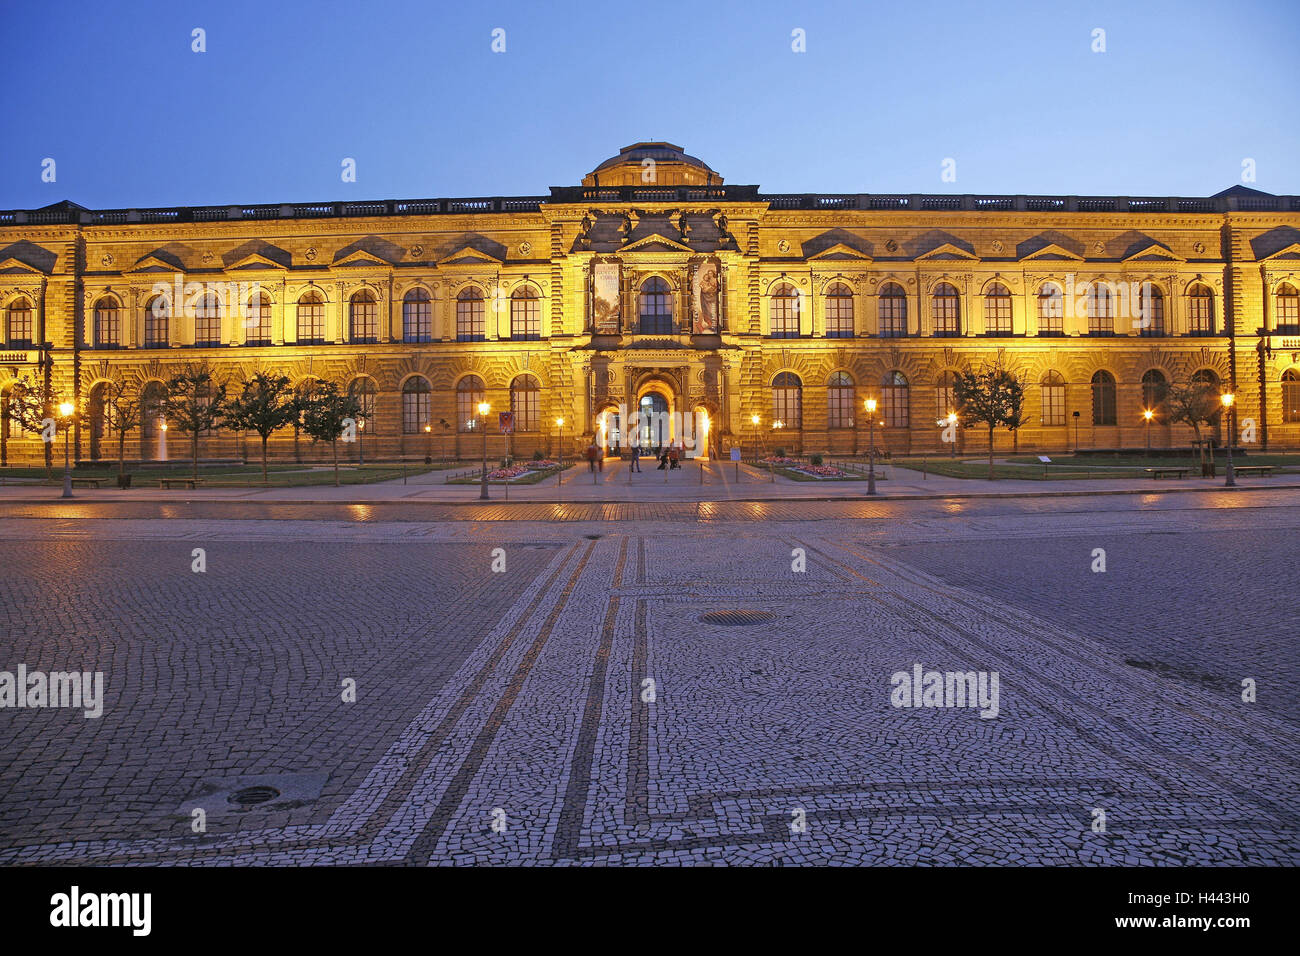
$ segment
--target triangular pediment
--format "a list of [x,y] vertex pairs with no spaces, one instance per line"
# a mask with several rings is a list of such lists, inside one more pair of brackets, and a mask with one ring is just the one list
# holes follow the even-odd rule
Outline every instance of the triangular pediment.
[[19,275],[43,275],[42,271],[31,265],[12,256],[8,256],[0,260],[0,274]]
[[1265,261],[1278,259],[1289,260],[1300,259],[1300,242],[1296,242],[1288,245],[1265,257]]
[[503,260],[488,254],[471,246],[466,245],[459,248],[447,256],[438,260],[437,265],[461,265],[472,264],[499,265]]
[[836,243],[823,250],[807,257],[809,261],[818,260],[848,260],[868,262],[872,261],[871,257],[843,243]]
[[1129,262],[1152,261],[1180,261],[1179,257],[1166,247],[1157,242],[1150,242],[1125,257],[1122,261]]
[[916,256],[916,261],[927,260],[978,260],[977,256],[951,243],[946,242],[939,245],[923,254]]
[[386,267],[393,264],[364,249],[358,249],[334,261],[333,266],[379,266]]
[[229,271],[271,269],[282,270],[286,267],[281,263],[274,260],[259,252],[246,255],[225,267]]
[[185,267],[180,260],[170,255],[154,252],[141,257],[127,272],[134,273],[183,272]]
[[653,233],[623,247],[620,251],[627,252],[660,252],[673,251],[690,253],[694,251],[688,246],[678,241],[669,238],[659,233]]
[[1065,248],[1055,243],[1049,243],[1040,248],[1021,257],[1021,261],[1046,260],[1062,260],[1083,261],[1084,257]]

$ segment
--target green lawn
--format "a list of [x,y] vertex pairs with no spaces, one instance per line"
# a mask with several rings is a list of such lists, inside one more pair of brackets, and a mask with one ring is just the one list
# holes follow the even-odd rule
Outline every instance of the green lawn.
[[[1072,468],[1115,468],[1176,467],[1199,465],[1199,459],[1193,454],[1159,457],[1135,456],[1053,456],[1053,467],[1059,465]],[[1252,454],[1234,456],[1234,465],[1271,465],[1280,470],[1284,468],[1300,469],[1300,454]],[[1036,457],[1019,456],[1005,458],[1009,462],[1042,466]],[[1226,462],[1226,457],[1221,454],[1216,456],[1216,461],[1221,472]]]
[[[1045,480],[1057,480],[1103,478],[1127,478],[1148,477],[1141,468],[1111,468],[1106,470],[1081,468],[1075,465],[1047,466],[1046,470],[1036,459],[1031,459],[1037,467],[1030,467],[995,463],[993,474],[996,479]],[[925,461],[924,470],[929,474],[959,478],[988,479],[988,460],[968,459],[933,458]],[[920,459],[894,459],[893,464],[897,467],[920,472],[923,466]],[[1164,467],[1181,466],[1178,462],[1165,461]]]
[[[305,487],[334,484],[334,473],[331,465],[268,464],[268,481],[263,484],[260,464],[200,467],[199,474],[204,487]],[[439,469],[441,465],[407,464],[404,472],[402,464],[384,463],[361,466],[339,463],[339,484],[368,484],[410,477]],[[172,462],[165,466],[145,468],[127,466],[126,473],[132,476],[132,488],[156,488],[160,477],[182,477],[191,474],[192,466],[183,462]],[[0,478],[38,479],[37,486],[61,486],[63,470],[60,465],[53,470],[53,477],[47,480],[45,468],[27,466],[0,469]],[[73,470],[74,477],[102,478],[106,485],[113,486],[118,472],[116,464],[102,463],[98,465],[84,465]]]

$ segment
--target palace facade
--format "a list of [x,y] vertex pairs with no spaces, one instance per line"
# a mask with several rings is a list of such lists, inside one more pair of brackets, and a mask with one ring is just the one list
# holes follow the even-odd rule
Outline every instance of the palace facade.
[[[117,456],[103,413],[105,384],[121,381],[152,409],[127,443],[128,457],[165,458],[166,430],[154,405],[169,376],[190,363],[204,363],[233,390],[259,369],[287,374],[300,389],[326,378],[359,395],[365,416],[364,453],[376,457],[480,454],[478,403],[488,402],[490,454],[572,453],[592,439],[616,447],[634,408],[708,420],[714,454],[735,445],[850,454],[867,448],[866,397],[878,399],[876,442],[897,453],[946,453],[938,421],[951,411],[954,372],[1001,363],[1026,385],[1026,423],[1015,436],[998,433],[998,449],[1140,448],[1188,444],[1192,431],[1166,422],[1159,400],[1164,385],[1204,379],[1236,393],[1239,423],[1254,423],[1258,448],[1300,447],[1300,200],[1237,186],[1209,198],[836,194],[775,195],[732,184],[673,144],[646,141],[624,149],[571,187],[552,187],[545,196],[105,210],[62,203],[39,210],[0,212],[0,436],[6,462],[39,459],[40,437],[19,431],[8,416],[10,388],[48,374],[58,394],[81,409],[73,445],[79,461]],[[204,439],[205,458],[242,453],[247,437],[220,430]],[[321,455],[290,431],[272,439],[272,455]],[[499,435],[497,412],[514,411],[513,435]],[[962,439],[965,452],[986,447],[975,429]]]

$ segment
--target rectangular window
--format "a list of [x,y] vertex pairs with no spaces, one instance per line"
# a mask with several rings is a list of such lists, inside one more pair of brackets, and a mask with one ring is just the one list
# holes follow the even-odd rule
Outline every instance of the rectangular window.
[[886,295],[879,298],[880,337],[901,337],[906,335],[906,298],[901,295]]
[[1038,335],[1058,335],[1063,334],[1063,296],[1057,292],[1052,294],[1038,296]]
[[484,301],[480,298],[457,300],[457,340],[464,342],[480,342],[485,340]]
[[1295,423],[1300,422],[1300,380],[1294,381],[1284,381],[1281,387],[1283,420],[1286,423]]
[[798,300],[795,295],[774,297],[771,301],[771,338],[794,338],[799,336],[799,313]]
[[99,348],[114,348],[120,346],[120,327],[119,312],[115,307],[106,309],[96,309],[94,317],[95,339],[95,346]]
[[540,415],[540,391],[536,389],[520,389],[511,391],[511,407],[514,414],[514,427],[517,432],[537,432]]
[[986,303],[986,334],[993,335],[1012,335],[1012,298],[1008,295],[988,296]]
[[325,330],[324,304],[319,302],[315,303],[299,303],[297,315],[297,330],[298,344],[320,344],[324,342]]
[[1065,387],[1058,385],[1042,386],[1041,392],[1042,406],[1042,420],[1044,426],[1061,426],[1066,425]]
[[[780,421],[786,429],[801,429],[801,388],[795,387],[780,387],[773,389],[773,422]],[[773,440],[779,443],[781,440],[779,434],[774,433]]]
[[855,410],[854,401],[854,391],[853,387],[833,386],[828,389],[828,427],[835,429],[844,429],[853,427]]
[[432,335],[431,302],[427,299],[409,299],[403,303],[403,337],[405,342],[412,343],[431,342]]
[[906,386],[884,386],[881,390],[881,413],[886,427],[897,428],[909,427],[910,415],[908,398],[909,390]]
[[843,338],[852,337],[854,333],[853,322],[853,301],[851,296],[845,295],[833,295],[826,298],[826,338]]
[[416,391],[403,391],[403,431],[407,434],[419,434],[423,432],[430,419],[431,393]]

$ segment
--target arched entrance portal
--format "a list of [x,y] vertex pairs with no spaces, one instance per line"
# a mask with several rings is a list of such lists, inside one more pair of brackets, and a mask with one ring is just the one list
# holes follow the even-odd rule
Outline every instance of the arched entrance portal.
[[670,442],[673,437],[669,403],[666,397],[658,391],[647,391],[639,400],[637,423],[642,451],[658,456],[662,448]]
[[622,422],[619,408],[611,405],[599,412],[596,418],[595,443],[605,457],[616,457],[620,456],[624,439]]

